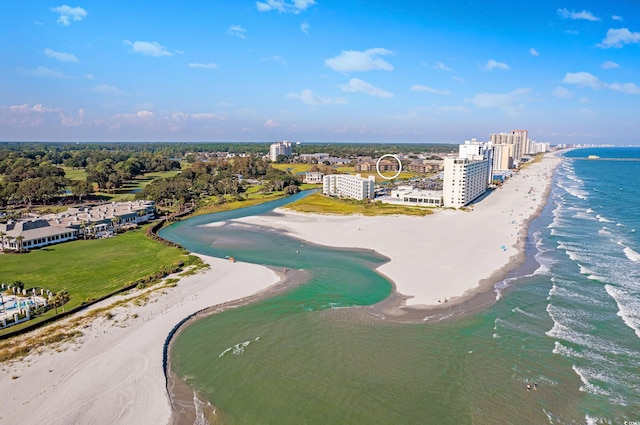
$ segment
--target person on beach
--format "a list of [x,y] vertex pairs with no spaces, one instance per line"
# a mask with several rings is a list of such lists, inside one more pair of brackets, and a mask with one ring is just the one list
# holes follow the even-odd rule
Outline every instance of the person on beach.
[[527,391],[530,391],[531,389],[531,385],[529,384],[527,384]]

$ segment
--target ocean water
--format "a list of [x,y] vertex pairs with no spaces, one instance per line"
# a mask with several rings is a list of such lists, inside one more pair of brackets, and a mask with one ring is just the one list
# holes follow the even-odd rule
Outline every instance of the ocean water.
[[[458,319],[409,324],[387,322],[366,307],[388,296],[391,284],[372,270],[385,260],[370,251],[342,250],[317,246],[279,234],[227,221],[239,215],[268,213],[271,206],[186,220],[162,231],[161,236],[184,244],[190,250],[221,257],[234,256],[240,260],[304,270],[311,276],[306,284],[269,299],[206,318],[184,328],[173,345],[171,368],[216,408],[215,423],[240,424],[619,424],[640,419],[640,238],[636,230],[640,231],[640,148],[571,151],[556,172],[550,202],[529,228],[526,265],[495,286],[496,303],[484,311]],[[218,227],[201,227],[205,222],[223,221]],[[590,153],[600,156],[600,160],[585,160]]]

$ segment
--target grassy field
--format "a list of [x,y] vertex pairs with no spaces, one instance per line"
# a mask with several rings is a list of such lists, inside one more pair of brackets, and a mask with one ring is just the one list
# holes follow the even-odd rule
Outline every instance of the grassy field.
[[[94,185],[95,192],[94,195],[98,196],[108,201],[130,201],[134,199],[136,193],[142,190],[155,179],[175,176],[180,170],[171,170],[173,171],[157,172],[148,173],[135,179],[131,180],[125,182],[122,187],[111,192],[105,192],[97,191],[97,186]],[[86,180],[87,174],[84,169],[76,169],[69,167],[60,167],[64,169],[66,177],[71,180]]]
[[71,180],[86,180],[87,174],[85,170],[83,169],[78,169],[70,167],[63,166],[59,168],[63,169],[65,173],[65,177]]
[[385,204],[378,202],[368,202],[328,197],[320,194],[313,194],[290,204],[286,207],[295,211],[308,213],[346,215],[359,214],[367,216],[390,215],[405,215],[422,216],[432,214],[433,210],[425,208],[400,206],[396,205]]
[[[146,226],[118,235],[114,238],[95,240],[80,240],[59,244],[18,255],[10,254],[0,255],[0,275],[5,282],[23,281],[25,288],[37,287],[47,289],[54,292],[67,291],[71,297],[65,308],[70,309],[80,305],[84,302],[101,297],[164,269],[172,267],[181,262],[189,263],[190,259],[184,250],[163,245],[145,236]],[[47,318],[54,314],[53,310],[35,320]],[[14,331],[20,325],[8,329]]]
[[288,171],[295,175],[296,174],[310,171],[314,164],[308,164],[304,163],[300,164],[293,164],[285,163],[279,164],[275,163],[271,165],[272,167],[283,171]]

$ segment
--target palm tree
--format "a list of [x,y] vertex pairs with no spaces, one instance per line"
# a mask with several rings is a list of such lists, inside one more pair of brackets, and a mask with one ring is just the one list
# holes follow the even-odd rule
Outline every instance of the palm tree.
[[113,229],[115,234],[117,233],[118,225],[121,221],[121,217],[116,216],[111,219]]
[[23,241],[25,238],[24,236],[20,235],[14,238],[17,242],[18,246],[18,252],[21,253],[22,253],[23,245]]
[[55,314],[57,314],[57,309],[60,305],[63,309],[63,313],[65,311],[64,306],[64,305],[69,299],[69,295],[66,291],[62,291],[55,294],[51,297],[50,296],[50,301],[53,305],[55,309]]
[[14,238],[11,236],[7,235],[6,238],[8,247],[9,247],[10,250],[10,247],[11,242]]

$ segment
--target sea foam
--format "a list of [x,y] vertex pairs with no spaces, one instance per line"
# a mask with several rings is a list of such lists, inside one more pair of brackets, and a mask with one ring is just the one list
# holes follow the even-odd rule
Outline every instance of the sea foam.
[[623,322],[634,331],[636,335],[640,338],[640,302],[637,296],[633,296],[621,288],[610,285],[605,285],[605,290],[616,302],[618,309],[617,315],[622,318]]

